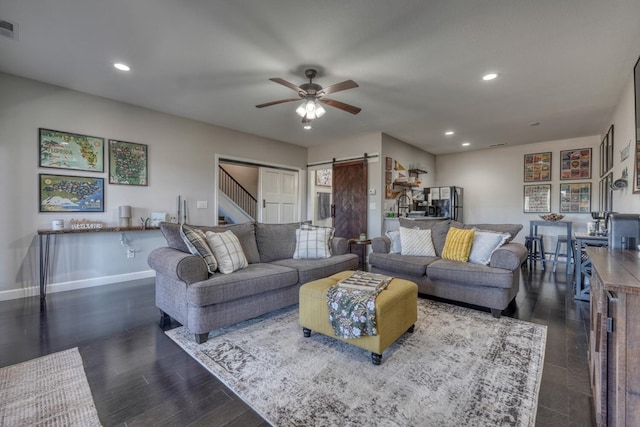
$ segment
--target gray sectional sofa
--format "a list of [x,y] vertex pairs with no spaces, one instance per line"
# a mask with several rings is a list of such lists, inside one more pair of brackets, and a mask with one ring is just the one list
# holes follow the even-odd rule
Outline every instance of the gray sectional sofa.
[[261,315],[274,310],[298,303],[300,286],[305,283],[346,270],[355,270],[358,266],[358,255],[348,253],[347,239],[334,237],[331,242],[331,257],[316,259],[293,259],[296,243],[296,230],[300,224],[264,224],[251,222],[217,227],[197,227],[204,231],[223,232],[230,229],[238,238],[248,262],[248,267],[229,274],[209,273],[205,261],[199,256],[192,255],[181,237],[179,224],[161,223],[160,228],[167,241],[167,247],[155,248],[148,257],[148,264],[156,273],[156,305],[161,311],[163,323],[169,315],[189,329],[199,344],[205,342],[210,331]]
[[[400,218],[400,226],[408,228],[431,229],[433,243],[437,257],[407,256],[390,252],[391,241],[387,236],[374,238],[372,242],[372,252],[369,256],[371,271],[405,279],[416,282],[420,293],[446,299],[490,308],[494,317],[500,317],[501,313],[515,297],[519,289],[520,275],[520,267],[527,257],[527,250],[523,244],[510,242],[522,228],[522,224],[482,224],[470,225],[448,220],[413,220]],[[488,265],[482,265],[465,262],[447,260],[440,257],[444,246],[447,233],[451,226],[458,228],[476,228],[482,230],[510,233],[511,238],[492,254]]]

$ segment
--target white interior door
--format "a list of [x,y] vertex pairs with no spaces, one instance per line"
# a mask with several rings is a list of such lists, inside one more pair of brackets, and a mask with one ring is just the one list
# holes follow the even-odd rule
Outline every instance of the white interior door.
[[295,222],[299,221],[298,214],[299,195],[298,186],[299,172],[293,171],[260,167],[260,183],[259,187],[262,201],[259,221],[265,223],[282,223]]

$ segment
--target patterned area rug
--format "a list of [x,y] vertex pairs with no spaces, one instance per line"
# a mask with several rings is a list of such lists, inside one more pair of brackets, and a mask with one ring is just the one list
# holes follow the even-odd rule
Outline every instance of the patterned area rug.
[[79,426],[88,427],[101,425],[95,408],[90,389],[84,370],[82,360],[77,347],[0,369],[0,426]]
[[496,319],[487,313],[419,298],[418,319],[414,333],[407,333],[384,352],[381,366],[372,365],[368,351],[316,333],[305,339],[298,324],[297,306],[213,332],[205,344],[198,345],[183,326],[166,332],[169,336],[273,425],[282,426],[511,426],[534,426],[546,338],[546,327],[509,318]]

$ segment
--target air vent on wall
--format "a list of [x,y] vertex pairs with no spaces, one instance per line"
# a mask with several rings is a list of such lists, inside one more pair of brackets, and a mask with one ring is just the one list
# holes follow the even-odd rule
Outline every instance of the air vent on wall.
[[493,144],[489,146],[490,148],[494,147],[498,147],[503,146],[506,144],[504,143],[496,143],[498,144]]
[[0,35],[9,38],[13,39],[17,39],[17,24],[14,24],[8,21],[0,19]]

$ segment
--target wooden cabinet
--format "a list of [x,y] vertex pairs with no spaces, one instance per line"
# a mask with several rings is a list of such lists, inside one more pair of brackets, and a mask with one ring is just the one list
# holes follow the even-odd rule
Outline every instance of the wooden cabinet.
[[592,264],[590,312],[589,363],[592,390],[597,422],[599,426],[640,426],[640,252],[591,247],[586,250]]

